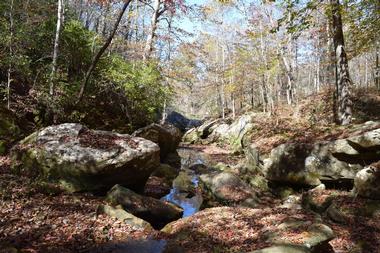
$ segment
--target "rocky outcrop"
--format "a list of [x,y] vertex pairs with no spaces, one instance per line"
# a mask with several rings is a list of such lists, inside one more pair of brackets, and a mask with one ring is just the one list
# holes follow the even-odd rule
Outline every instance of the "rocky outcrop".
[[160,149],[160,155],[161,161],[165,160],[168,157],[169,153],[175,152],[181,140],[182,135],[179,129],[172,125],[160,125],[154,123],[146,127],[139,129],[132,134],[134,136],[143,138],[151,141],[159,145]]
[[160,228],[170,222],[178,219],[182,217],[183,212],[182,208],[168,202],[158,200],[150,197],[146,197],[138,194],[130,190],[119,185],[115,185],[107,194],[107,200],[110,204],[114,206],[121,205],[123,209],[132,214],[136,216],[149,222],[152,226],[156,228]]
[[[278,181],[291,184],[308,185],[314,186],[320,184],[320,180],[341,182],[347,180],[352,182],[358,172],[362,169],[364,165],[380,160],[380,128],[371,130],[349,138],[328,142],[317,143],[313,146],[295,143],[289,144],[283,144],[272,150],[269,158],[265,162],[265,170],[267,174],[267,178],[272,181]],[[366,124],[362,127],[365,128]]]
[[259,171],[261,171],[263,165],[261,159],[260,161],[260,156],[259,152],[257,148],[254,144],[249,144],[248,146],[244,148],[244,154],[246,158],[246,164],[248,168],[249,169],[254,172]]
[[116,184],[124,185],[138,191],[142,190],[149,176],[159,165],[159,146],[148,140],[142,138],[119,134],[111,132],[90,130],[80,124],[68,123],[60,125],[48,127],[32,134],[20,142],[12,151],[12,164],[14,169],[18,169],[45,179],[46,180],[58,183],[68,191],[72,192],[79,191],[91,191],[106,190]]
[[253,207],[257,205],[258,199],[255,192],[244,182],[240,178],[233,174],[229,172],[212,172],[207,174],[203,174],[200,176],[200,180],[203,186],[203,190],[211,199],[215,199],[219,202],[223,204],[238,204],[242,206],[246,206]]
[[380,170],[379,166],[375,167],[376,166],[369,166],[362,170],[357,173],[354,182],[354,189],[356,193],[360,196],[367,198],[375,199],[380,200]]
[[207,139],[211,134],[216,127],[224,121],[220,119],[212,119],[205,122],[197,128],[193,128],[189,130],[185,133],[183,137],[183,141],[191,144],[198,143],[206,143],[210,141],[211,140],[207,140]]
[[232,123],[229,127],[228,131],[223,135],[221,135],[221,138],[227,140],[228,143],[236,150],[242,151],[243,146],[243,139],[248,132],[254,127],[253,120],[257,115],[254,113],[250,113],[252,114],[246,114],[241,116],[234,121]]
[[196,127],[200,126],[202,123],[202,121],[201,120],[189,119],[187,118],[183,115],[175,111],[172,111],[167,115],[166,122],[173,125],[179,129],[183,132],[185,132],[190,129]]
[[200,143],[204,144],[214,142],[223,142],[229,144],[234,149],[238,151],[242,151],[243,145],[243,139],[248,132],[254,127],[253,123],[253,119],[257,116],[254,112],[249,114],[245,114],[241,116],[234,120],[228,119],[212,119],[205,122],[200,126],[196,128],[191,129],[186,132],[183,138],[184,142],[193,143]]
[[269,158],[265,164],[265,170],[267,179],[271,181],[291,184],[302,185],[318,185],[321,183],[319,179],[319,175],[314,171],[309,171],[305,170],[305,160],[310,153],[310,149],[307,145],[297,144],[283,144],[272,150]]

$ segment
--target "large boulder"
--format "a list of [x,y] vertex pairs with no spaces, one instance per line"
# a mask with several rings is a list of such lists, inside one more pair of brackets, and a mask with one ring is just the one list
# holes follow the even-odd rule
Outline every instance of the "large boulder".
[[13,112],[3,107],[0,107],[0,155],[1,155],[7,152],[10,147],[15,141],[19,139],[22,132],[16,120],[16,117]]
[[269,180],[293,184],[308,185],[314,186],[320,184],[320,180],[331,182],[353,182],[356,175],[362,169],[365,164],[370,164],[380,160],[380,127],[345,139],[339,139],[335,141],[317,143],[312,146],[298,143],[283,144],[272,150],[269,158],[265,163],[265,169]]
[[190,129],[186,132],[185,133],[183,137],[183,141],[187,143],[193,144],[198,142],[200,139],[199,135],[196,128],[192,128]]
[[305,171],[305,158],[309,155],[310,149],[307,145],[295,144],[282,144],[271,151],[270,157],[265,164],[266,176],[268,180],[276,182],[285,183],[296,185],[318,185],[321,183],[319,179],[319,175],[314,171]]
[[[305,164],[305,169],[308,171],[315,171],[320,175],[321,179],[328,180],[340,180],[344,179],[353,180],[358,171],[362,170],[364,165],[369,164],[380,160],[380,128],[371,130],[355,136],[330,142],[317,143],[310,154],[306,159]],[[364,129],[368,124],[363,124]]]
[[244,154],[246,158],[246,164],[249,170],[254,172],[261,171],[262,171],[262,167],[263,165],[261,160],[260,159],[260,154],[255,144],[249,144],[248,146],[244,148]]
[[380,166],[374,167],[376,166],[369,166],[364,169],[358,172],[355,178],[354,183],[354,189],[356,193],[360,196],[373,199],[377,199],[380,200]]
[[115,185],[107,194],[107,200],[111,205],[115,206],[120,205],[128,212],[136,216],[149,222],[152,226],[156,228],[160,228],[170,222],[181,218],[183,213],[183,209],[175,205],[168,202],[158,200],[150,197],[146,197],[138,194],[130,190],[119,185]]
[[229,172],[210,172],[212,173],[203,174],[199,177],[203,187],[203,191],[207,194],[209,198],[214,199],[223,204],[240,204],[238,205],[253,207],[257,205],[258,199],[255,191],[251,188],[237,176]]
[[183,132],[187,131],[189,129],[200,126],[202,123],[202,121],[201,120],[189,119],[187,118],[183,115],[175,111],[172,111],[167,115],[166,122],[171,124],[175,126]]
[[166,124],[168,125],[160,125],[154,123],[146,127],[139,129],[132,134],[134,136],[141,137],[145,139],[149,140],[159,145],[160,149],[160,155],[161,161],[167,158],[169,153],[175,152],[181,140],[182,135],[179,129],[172,125]]
[[245,114],[241,116],[234,121],[232,123],[229,127],[227,132],[223,135],[222,136],[223,139],[227,139],[229,144],[235,149],[241,151],[243,147],[243,139],[246,134],[254,127],[253,120],[257,115],[255,113],[251,113],[249,114]]
[[32,134],[20,142],[19,145],[12,149],[11,157],[13,161],[12,164],[14,169],[20,169],[30,174],[41,176],[43,178],[58,183],[68,191],[72,192],[79,191],[93,191],[106,190],[116,184],[120,184],[131,188],[138,191],[142,190],[149,176],[159,165],[159,146],[148,140],[142,138],[119,134],[111,132],[90,130],[79,124],[67,123],[59,125],[45,128]]
[[189,130],[185,133],[183,137],[183,141],[189,143],[193,144],[196,143],[201,143],[205,140],[212,134],[213,130],[219,126],[219,125],[224,123],[222,119],[211,119],[206,121],[203,124],[196,128],[193,128]]

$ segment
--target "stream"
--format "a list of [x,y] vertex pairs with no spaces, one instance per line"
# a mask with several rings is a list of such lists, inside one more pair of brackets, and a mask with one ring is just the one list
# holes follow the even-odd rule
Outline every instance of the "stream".
[[[190,192],[183,189],[182,185],[173,183],[173,186],[169,193],[161,199],[175,204],[184,209],[183,217],[188,217],[198,212],[202,204],[203,200],[201,192],[197,190],[199,182],[199,177],[194,170],[190,169],[196,166],[208,166],[208,159],[206,155],[201,152],[189,148],[183,147],[177,150],[179,155],[181,158],[181,164],[180,173],[188,180],[190,180],[190,186],[195,190]],[[177,253],[181,253],[181,250],[172,246],[168,246],[166,240],[157,240],[149,238],[142,240],[131,240],[121,243],[113,244],[111,243],[104,247],[98,252],[127,253],[162,253],[166,252]]]
[[188,192],[182,189],[181,185],[177,185],[173,183],[173,187],[168,195],[165,196],[161,199],[166,201],[171,202],[179,206],[184,210],[183,214],[183,218],[190,216],[199,211],[200,208],[203,201],[202,194],[197,190],[199,182],[199,178],[197,174],[189,168],[195,165],[206,165],[207,158],[201,153],[188,148],[179,148],[178,152],[181,158],[181,173],[190,180],[192,186],[195,190],[193,196]]

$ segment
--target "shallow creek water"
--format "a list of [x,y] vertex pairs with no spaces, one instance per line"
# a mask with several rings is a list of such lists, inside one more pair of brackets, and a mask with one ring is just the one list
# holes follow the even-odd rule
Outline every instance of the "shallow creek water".
[[[183,217],[188,217],[199,211],[201,205],[203,200],[200,192],[196,190],[193,196],[189,196],[189,192],[183,192],[180,186],[173,184],[173,188],[171,190],[169,194],[161,199],[167,201],[174,203],[184,209]],[[197,189],[199,181],[198,175],[193,171],[189,169],[192,166],[200,164],[206,165],[207,159],[202,153],[186,148],[179,148],[178,152],[181,158],[181,172],[186,174],[186,176],[190,179],[194,189]]]
[[[103,248],[101,252],[124,253],[162,253],[169,252],[173,253],[182,252],[178,249],[168,248],[166,240],[155,240],[150,238],[142,240],[132,240],[116,244],[110,244]],[[194,194],[190,194],[182,191],[180,186],[174,185],[169,194],[163,197],[162,200],[169,201],[179,206],[184,209],[183,217],[188,217],[199,211],[201,205],[203,200],[200,192],[195,190]],[[178,148],[178,152],[181,158],[181,172],[186,174],[190,179],[194,189],[198,188],[199,179],[198,175],[193,171],[190,168],[195,165],[208,165],[208,159],[206,155],[198,151],[196,151],[190,148]]]
[[[173,203],[179,206],[184,210],[183,215],[183,217],[187,217],[192,215],[198,211],[202,203],[202,198],[201,194],[197,192],[194,196],[190,197],[188,197],[188,193],[184,192],[181,192],[178,188],[174,186],[171,190],[169,194],[161,199]],[[191,177],[191,181],[194,187],[198,187],[198,176],[194,174],[195,175],[188,175]]]

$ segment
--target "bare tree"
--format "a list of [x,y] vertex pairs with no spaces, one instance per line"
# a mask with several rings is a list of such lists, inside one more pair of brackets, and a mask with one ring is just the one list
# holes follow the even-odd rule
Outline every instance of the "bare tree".
[[153,50],[153,47],[154,39],[156,36],[157,25],[159,21],[159,17],[167,10],[167,5],[163,4],[163,0],[154,0],[154,2],[153,7],[152,5],[153,11],[152,18],[150,22],[150,28],[146,41],[144,51],[143,60],[145,61],[149,59],[151,54]]
[[153,44],[156,33],[159,15],[160,17],[165,10],[166,9],[160,10],[160,8],[162,0],[154,0],[153,11],[152,17],[151,20],[151,25],[150,29],[146,42],[143,56],[143,60],[146,61],[150,56],[153,49]]
[[55,79],[57,68],[57,62],[59,50],[59,45],[60,35],[62,27],[64,16],[63,0],[58,0],[57,22],[56,27],[56,31],[54,45],[53,56],[52,65],[52,69],[50,77],[50,81],[49,94],[50,96],[54,96],[55,90]]
[[132,0],[127,0],[124,4],[122,10],[121,10],[117,19],[110,34],[105,43],[94,57],[88,70],[87,70],[85,78],[81,86],[80,91],[78,97],[77,103],[79,103],[82,99],[84,95],[85,90],[87,86],[91,75],[101,57],[111,43],[115,35],[122,18],[125,12],[129,5]]

